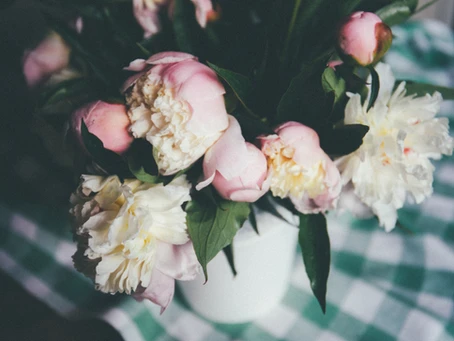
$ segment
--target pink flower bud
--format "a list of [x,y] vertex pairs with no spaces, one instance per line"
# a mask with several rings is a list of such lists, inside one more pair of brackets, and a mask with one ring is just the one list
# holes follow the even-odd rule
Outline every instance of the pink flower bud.
[[69,64],[70,49],[61,37],[61,36],[54,32],[51,32],[35,49],[26,51],[23,60],[23,72],[29,87],[33,87],[49,78],[53,74],[65,68]]
[[118,154],[124,153],[130,146],[133,141],[133,138],[128,131],[130,122],[127,114],[127,110],[125,106],[121,104],[113,104],[100,101],[95,101],[73,112],[71,119],[71,128],[82,147],[83,141],[81,134],[81,122],[84,121],[87,128],[90,133],[98,137],[102,142],[105,148],[110,150]]
[[205,180],[197,185],[195,189],[199,190],[207,186],[212,183],[220,195],[225,199],[242,202],[254,202],[267,192],[268,188],[267,177],[267,165],[266,158],[259,149],[252,144],[245,141],[241,133],[241,129],[239,124],[233,116],[229,116],[229,127],[222,136],[207,152],[204,159],[203,166]]
[[322,212],[334,208],[341,190],[340,174],[335,164],[320,147],[318,134],[308,127],[296,122],[288,122],[275,129],[276,135],[259,137],[262,147],[262,151],[268,160],[270,188],[274,196],[284,198],[289,197],[297,210],[306,214]]
[[367,66],[376,62],[385,54],[391,45],[392,41],[392,30],[374,13],[360,11],[354,13],[345,19],[339,28],[337,48],[340,55],[345,61],[363,66]]

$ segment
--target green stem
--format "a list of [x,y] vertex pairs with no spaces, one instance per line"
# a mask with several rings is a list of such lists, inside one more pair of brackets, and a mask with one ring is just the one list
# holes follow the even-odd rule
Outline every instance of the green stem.
[[286,58],[286,55],[288,52],[290,42],[293,31],[298,15],[299,9],[301,6],[302,0],[296,0],[294,8],[292,14],[292,16],[285,42],[284,46],[283,55],[283,60],[287,59]]

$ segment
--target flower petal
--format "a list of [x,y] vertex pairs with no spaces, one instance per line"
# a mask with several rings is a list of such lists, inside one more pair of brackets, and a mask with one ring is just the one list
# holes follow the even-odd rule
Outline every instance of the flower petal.
[[171,277],[164,274],[156,268],[152,272],[150,283],[147,288],[143,291],[139,291],[133,294],[133,296],[136,300],[141,301],[144,299],[147,299],[156,304],[161,306],[161,314],[163,313],[171,301],[174,295],[175,285],[175,280]]
[[198,261],[191,241],[189,241],[182,245],[172,245],[167,243],[161,242],[158,245],[156,268],[166,275],[175,279],[185,281],[194,279],[200,271],[200,265]]

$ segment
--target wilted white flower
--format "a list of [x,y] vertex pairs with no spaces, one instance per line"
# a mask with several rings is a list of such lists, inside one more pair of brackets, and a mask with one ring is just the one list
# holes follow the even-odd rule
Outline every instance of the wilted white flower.
[[[183,176],[176,179],[167,185],[142,183],[138,180],[126,179],[122,184],[117,176],[103,177],[83,174],[81,184],[70,200],[72,205],[70,212],[74,218],[75,231],[79,244],[79,249],[74,258],[75,267],[93,279],[98,290],[108,293],[124,292],[130,294],[136,291],[141,293],[147,288],[146,296],[165,308],[173,296],[173,279],[193,280],[199,268],[192,245],[189,241],[186,223],[186,214],[180,205],[189,200],[190,185]],[[170,283],[164,287],[151,287],[155,283]],[[91,267],[84,266],[91,263]]]
[[400,83],[393,93],[395,80],[389,65],[380,63],[376,68],[380,78],[380,91],[374,106],[367,112],[368,101],[362,105],[359,94],[349,94],[350,98],[345,110],[345,124],[364,124],[370,128],[363,140],[361,147],[354,152],[338,160],[344,183],[353,182],[354,192],[378,216],[380,223],[388,231],[394,227],[397,219],[397,209],[402,207],[408,194],[419,204],[432,193],[433,172],[434,168],[429,159],[439,159],[443,154],[448,155],[452,154],[454,142],[449,135],[448,119],[435,117],[442,101],[441,95],[437,92],[420,97],[406,95],[405,82]]

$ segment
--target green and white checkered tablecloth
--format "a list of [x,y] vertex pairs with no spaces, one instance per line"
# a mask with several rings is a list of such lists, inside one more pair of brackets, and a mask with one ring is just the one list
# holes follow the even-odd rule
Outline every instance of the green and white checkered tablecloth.
[[[232,325],[212,324],[189,309],[179,294],[164,314],[160,316],[158,307],[147,302],[139,303],[130,297],[105,295],[95,291],[91,282],[72,268],[71,256],[76,248],[71,239],[66,210],[40,204],[14,204],[4,200],[0,205],[0,268],[11,276],[27,290],[61,314],[73,318],[99,317],[113,325],[127,341],[154,340],[160,341],[171,340],[198,341],[246,340],[375,341],[454,341],[454,157],[437,161],[433,196],[420,206],[409,205],[398,213],[401,223],[412,230],[413,234],[397,229],[387,235],[374,220],[357,221],[346,215],[339,217],[329,216],[329,229],[332,246],[332,266],[328,285],[327,314],[323,315],[309,288],[301,258],[297,260],[287,294],[280,305],[269,315],[251,323]],[[394,30],[395,43],[387,58],[400,78],[428,81],[444,85],[454,85],[454,36],[448,28],[435,22],[407,24]],[[454,105],[445,102],[442,115],[448,115],[454,128]]]

